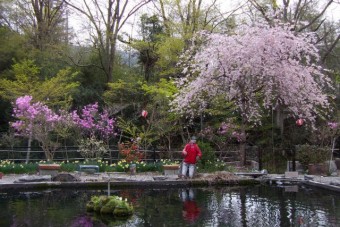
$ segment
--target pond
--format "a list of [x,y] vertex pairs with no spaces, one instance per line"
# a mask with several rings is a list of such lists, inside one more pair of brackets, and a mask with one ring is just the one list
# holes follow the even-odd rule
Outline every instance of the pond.
[[107,190],[85,190],[57,189],[29,192],[0,192],[0,226],[46,226],[75,227],[106,226],[239,226],[340,226],[340,195],[326,191],[299,186],[280,187],[265,185],[248,187],[166,188],[154,189],[140,188],[112,190],[111,195],[118,195],[132,202],[136,212],[127,220],[117,220],[86,213],[85,206],[91,195],[107,195]]

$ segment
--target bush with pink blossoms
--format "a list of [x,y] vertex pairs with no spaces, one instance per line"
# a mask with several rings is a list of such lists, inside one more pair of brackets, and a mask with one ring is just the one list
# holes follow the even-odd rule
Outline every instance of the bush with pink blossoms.
[[108,110],[104,110],[101,114],[98,108],[98,103],[94,103],[83,107],[79,114],[75,111],[72,112],[72,119],[76,126],[80,129],[83,136],[88,137],[94,136],[101,140],[107,140],[111,136],[116,136],[115,132],[116,120],[109,116]]
[[37,140],[44,151],[47,160],[53,160],[54,152],[60,145],[58,141],[58,137],[53,136],[53,132],[61,121],[61,117],[50,109],[47,106],[40,102],[32,102],[32,96],[26,95],[17,99],[14,105],[13,112],[13,116],[18,119],[10,125],[16,130],[17,135],[29,138],[29,142],[33,139]]
[[108,151],[109,145],[109,141],[110,137],[116,135],[115,131],[116,127],[116,120],[110,116],[107,110],[105,110],[100,114],[99,109],[98,103],[86,105],[78,115],[77,111],[72,111],[72,117],[74,125],[79,129],[80,135],[83,138],[79,140],[79,150],[82,156],[86,158],[99,158]]
[[223,122],[219,125],[214,127],[209,126],[202,130],[200,134],[206,139],[210,142],[211,142],[216,146],[217,146],[219,150],[223,150],[227,145],[237,142],[241,142],[245,141],[246,137],[245,133],[241,133],[237,126],[233,123],[229,122]]
[[[78,134],[83,138],[77,141],[83,141],[83,144],[90,142],[90,146],[85,144],[87,156],[99,157],[94,153],[98,152],[102,154],[103,149],[97,150],[98,146],[93,146],[93,142],[103,144],[106,151],[107,149],[110,137],[115,135],[115,126],[116,122],[114,118],[110,117],[108,111],[104,110],[102,114],[99,112],[97,103],[88,105],[81,110],[79,116],[75,110],[71,114],[62,111],[60,115],[54,112],[41,102],[33,102],[32,96],[28,96],[19,97],[14,104],[13,115],[17,120],[10,125],[16,130],[16,134],[28,138],[30,142],[32,140],[37,140],[44,151],[47,160],[53,160],[54,153],[60,146],[59,139],[66,136],[64,132],[66,128],[71,129],[79,129],[73,134]],[[89,147],[92,150],[89,152]],[[64,133],[65,135],[58,135]]]

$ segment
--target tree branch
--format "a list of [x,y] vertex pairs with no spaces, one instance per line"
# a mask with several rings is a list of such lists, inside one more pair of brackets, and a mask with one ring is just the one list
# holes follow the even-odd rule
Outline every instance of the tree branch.
[[327,9],[333,2],[333,0],[330,0],[326,5],[322,11],[315,17],[314,18],[313,20],[306,25],[302,27],[297,31],[300,32],[305,29],[309,27],[313,24],[324,14]]
[[263,7],[255,0],[249,0],[249,1],[256,9],[260,11],[260,12],[268,23],[271,24],[272,24],[272,20],[268,17],[264,8],[265,7]]
[[331,51],[335,48],[337,43],[339,42],[340,38],[340,34],[339,34],[333,43],[323,56],[321,59],[321,62],[324,63],[325,63],[326,59],[328,56],[329,54],[330,56]]

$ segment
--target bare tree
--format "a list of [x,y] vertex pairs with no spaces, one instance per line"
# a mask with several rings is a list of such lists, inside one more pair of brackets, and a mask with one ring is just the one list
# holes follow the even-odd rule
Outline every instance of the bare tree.
[[[321,60],[323,64],[330,55],[332,51],[336,46],[338,44],[340,37],[339,35],[335,35],[333,34],[340,34],[332,28],[335,26],[329,26],[330,22],[325,24],[326,20],[325,15],[332,5],[339,4],[339,1],[331,0],[326,0],[322,2],[325,4],[320,4],[320,0],[299,0],[295,1],[287,0],[282,0],[281,4],[278,4],[278,1],[274,0],[269,1],[253,0],[248,0],[251,5],[260,12],[260,13],[269,23],[273,23],[273,19],[280,19],[285,22],[293,25],[296,32],[312,31],[317,33],[319,37],[317,42],[323,42],[322,49],[322,55]],[[270,15],[270,11],[276,16]]]
[[12,23],[11,22],[9,13],[12,11],[10,10],[13,4],[13,1],[11,0],[3,0],[1,1],[0,2],[0,26],[6,26],[10,28],[12,27]]
[[224,25],[235,16],[237,10],[242,7],[242,4],[234,8],[229,11],[222,11],[220,2],[217,0],[206,1],[200,0],[190,0],[186,1],[176,0],[169,1],[159,0],[154,2],[154,6],[163,20],[166,32],[169,35],[175,35],[180,34],[182,38],[186,40],[190,39],[195,32],[202,30],[208,30],[212,31],[217,29]]
[[18,25],[21,30],[30,37],[33,45],[38,49],[43,50],[49,45],[59,43],[64,40],[67,35],[67,28],[65,27],[66,21],[66,11],[64,0],[17,0],[16,4],[19,10],[20,10],[21,16],[18,20]]
[[119,33],[129,18],[133,15],[143,6],[150,2],[152,0],[141,0],[137,1],[121,0],[108,0],[104,1],[96,0],[83,0],[81,5],[74,5],[74,1],[66,0],[66,3],[71,7],[79,12],[86,17],[93,30],[90,35],[94,46],[98,52],[100,63],[97,67],[101,68],[104,72],[108,82],[114,82],[113,73],[115,65],[116,53],[118,37]]
[[43,51],[48,45],[52,45],[67,40],[68,31],[66,26],[67,22],[66,10],[64,0],[5,0],[0,2],[0,24],[4,25],[15,31],[26,34],[33,46]]

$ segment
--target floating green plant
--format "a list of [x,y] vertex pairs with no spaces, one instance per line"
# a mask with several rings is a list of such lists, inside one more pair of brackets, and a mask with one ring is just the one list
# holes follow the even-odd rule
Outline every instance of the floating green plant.
[[86,204],[86,210],[89,212],[94,212],[102,214],[110,214],[114,216],[115,217],[128,217],[132,215],[133,213],[133,205],[129,204],[127,200],[117,196],[105,196],[101,195],[103,196],[92,196],[90,201]]

